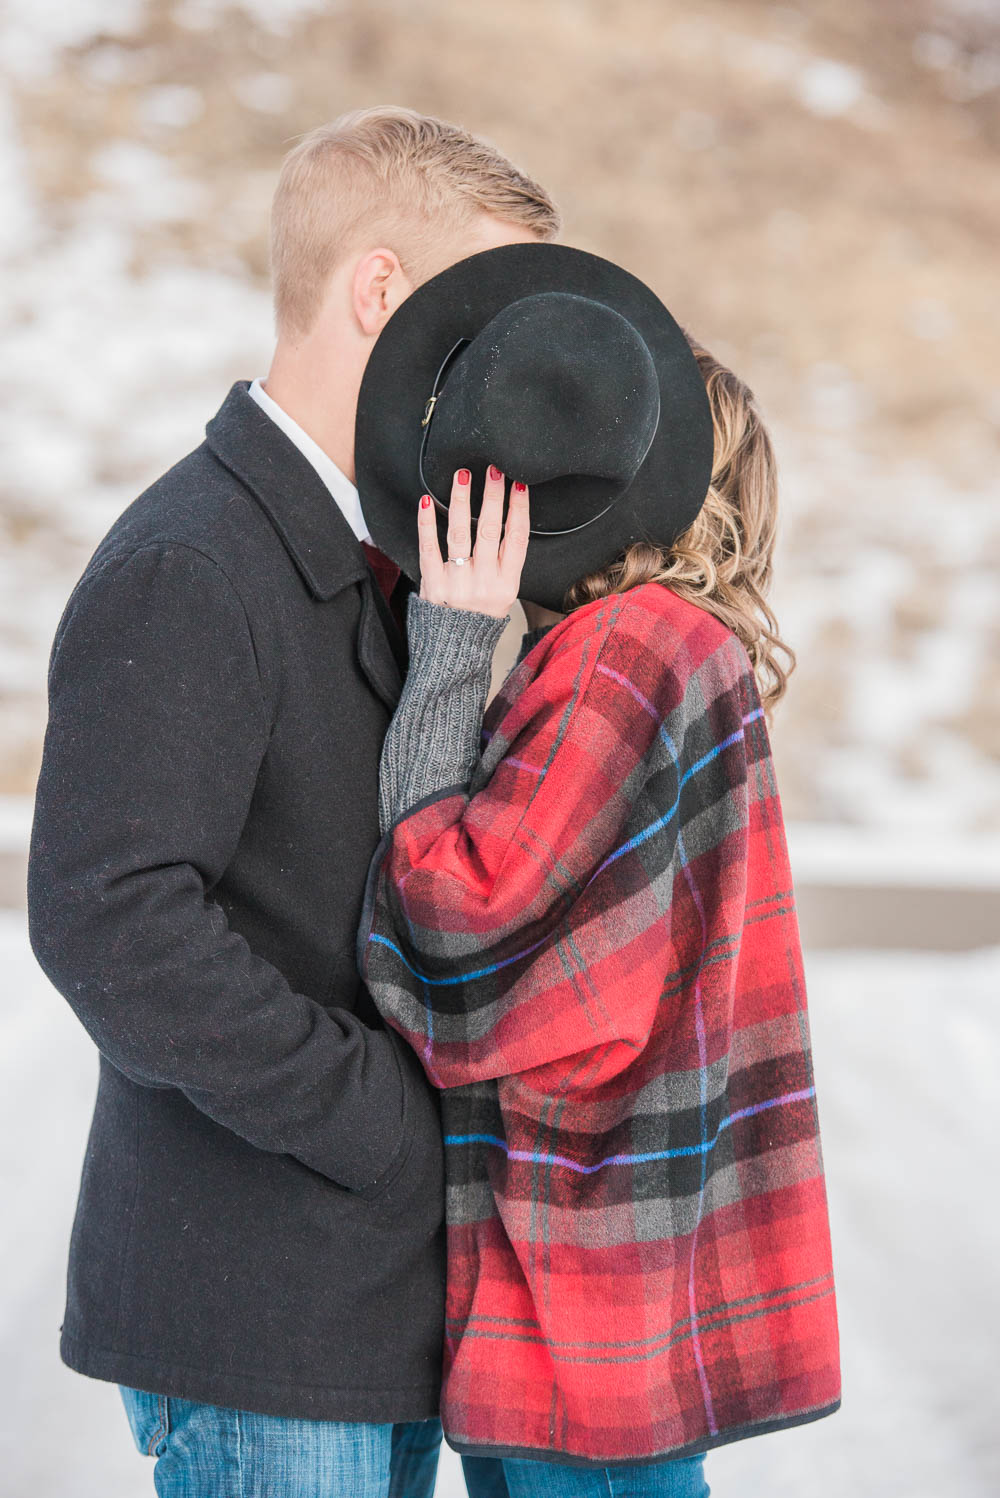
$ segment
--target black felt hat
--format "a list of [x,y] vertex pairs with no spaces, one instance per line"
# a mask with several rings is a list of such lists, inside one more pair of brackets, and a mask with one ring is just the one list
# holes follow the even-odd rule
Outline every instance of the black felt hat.
[[578,577],[612,562],[631,541],[644,539],[668,546],[688,528],[705,500],[712,467],[713,427],[706,387],[686,337],[663,303],[642,281],[613,262],[574,247],[534,241],[501,246],[464,258],[416,288],[398,307],[374,343],[360,386],[355,433],[355,478],[372,539],[415,581],[419,578],[416,513],[420,494],[430,492],[437,503],[442,555],[446,555],[447,510],[455,469],[472,469],[472,515],[477,516],[487,465],[496,463],[508,479],[530,485],[531,532],[521,581],[520,596],[559,611],[565,591]]

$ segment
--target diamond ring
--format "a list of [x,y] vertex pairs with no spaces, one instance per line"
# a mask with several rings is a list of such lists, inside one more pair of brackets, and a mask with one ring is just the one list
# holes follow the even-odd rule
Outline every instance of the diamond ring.
[[446,559],[446,563],[453,563],[457,565],[462,565],[470,561],[472,557],[450,557]]

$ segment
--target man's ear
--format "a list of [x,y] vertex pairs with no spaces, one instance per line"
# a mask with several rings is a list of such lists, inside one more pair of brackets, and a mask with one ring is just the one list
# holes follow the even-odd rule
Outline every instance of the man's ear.
[[374,339],[399,305],[411,291],[412,287],[395,252],[387,247],[381,246],[367,252],[357,263],[352,280],[352,301],[355,314],[363,331]]

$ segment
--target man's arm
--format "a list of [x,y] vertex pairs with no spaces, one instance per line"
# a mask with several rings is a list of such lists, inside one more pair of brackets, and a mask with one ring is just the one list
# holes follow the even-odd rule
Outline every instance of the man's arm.
[[164,543],[112,558],[79,585],[61,622],[49,665],[49,717],[35,807],[28,875],[30,939],[38,961],[108,1060],[140,1084],[177,1087],[203,1112],[261,1149],[288,1153],[340,1184],[362,1191],[378,1183],[400,1158],[412,1076],[402,1041],[293,991],[279,970],[253,952],[210,894],[238,847],[270,730],[251,632],[238,592],[212,560],[191,547]]

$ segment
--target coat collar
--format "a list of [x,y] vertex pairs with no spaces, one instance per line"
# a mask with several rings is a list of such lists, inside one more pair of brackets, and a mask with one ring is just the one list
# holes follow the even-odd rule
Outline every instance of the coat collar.
[[[324,603],[349,584],[360,583],[362,592],[361,616],[355,644],[358,662],[372,689],[392,711],[399,700],[408,659],[407,645],[379,588],[361,546],[347,520],[312,464],[248,393],[250,381],[236,381],[220,409],[206,427],[207,445],[219,462],[247,488],[266,513],[313,596]],[[405,589],[413,585],[401,578],[397,586]]]
[[314,597],[326,602],[342,588],[367,576],[369,569],[361,545],[323,481],[307,458],[249,395],[249,380],[236,381],[218,412],[206,427],[207,444],[215,456],[251,493],[265,511]]

